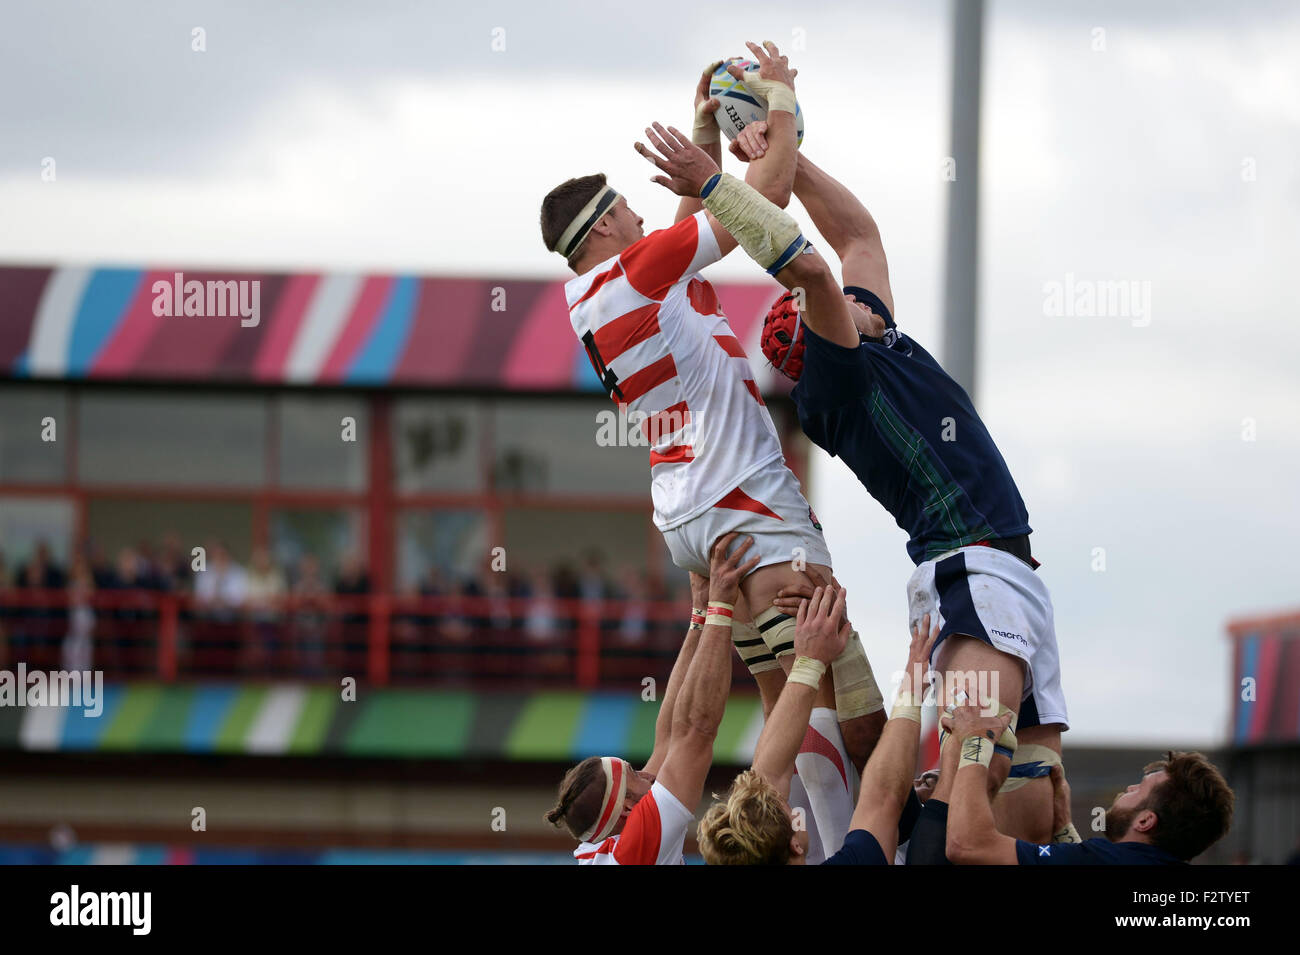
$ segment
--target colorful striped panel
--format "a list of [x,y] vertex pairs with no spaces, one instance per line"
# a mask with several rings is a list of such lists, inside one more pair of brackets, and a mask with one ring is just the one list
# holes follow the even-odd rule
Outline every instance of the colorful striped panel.
[[[621,692],[550,691],[518,694],[357,688],[357,700],[345,702],[333,686],[290,684],[239,686],[216,684],[176,685],[144,682],[104,687],[104,712],[96,719],[78,709],[0,707],[0,748],[31,750],[219,753],[275,756],[312,755],[442,759],[476,758],[527,761],[571,761],[594,755],[619,754],[633,761],[647,759],[652,749],[658,701],[642,701],[640,686]],[[717,761],[739,765],[749,762],[762,722],[761,707],[756,697],[735,694],[730,702],[714,748]]]
[[[0,268],[0,376],[209,382],[328,383],[520,390],[589,391],[598,386],[569,322],[562,281],[337,274],[333,275],[169,270],[42,268]],[[239,316],[156,316],[154,282],[175,284],[178,273],[182,282],[259,281],[258,324],[244,327]],[[739,343],[755,354],[763,314],[779,289],[767,283],[720,284],[714,287]],[[764,374],[761,357],[754,366],[766,390],[785,391],[786,382]]]

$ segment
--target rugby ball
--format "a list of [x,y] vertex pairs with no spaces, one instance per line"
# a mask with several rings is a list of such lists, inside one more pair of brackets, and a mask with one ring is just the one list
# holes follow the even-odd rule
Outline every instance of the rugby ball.
[[[741,130],[751,122],[767,119],[767,105],[765,100],[750,92],[743,82],[736,80],[726,69],[731,64],[739,65],[745,72],[757,73],[760,67],[756,62],[741,58],[732,58],[722,63],[715,71],[710,82],[709,96],[719,100],[719,106],[714,115],[719,127],[729,140],[734,140]],[[795,119],[798,145],[801,145],[804,133],[804,122],[801,109],[796,100]]]

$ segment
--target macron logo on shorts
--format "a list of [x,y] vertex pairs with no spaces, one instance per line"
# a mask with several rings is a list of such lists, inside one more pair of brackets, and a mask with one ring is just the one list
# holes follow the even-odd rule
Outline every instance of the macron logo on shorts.
[[1027,647],[1029,644],[1026,638],[1018,634],[1013,633],[990,628],[990,633],[1003,638],[1014,640]]

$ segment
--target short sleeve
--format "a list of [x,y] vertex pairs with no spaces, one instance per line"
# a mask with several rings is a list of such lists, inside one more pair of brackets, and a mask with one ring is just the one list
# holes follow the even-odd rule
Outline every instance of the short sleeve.
[[854,829],[847,834],[841,849],[824,861],[822,865],[887,865],[888,861],[878,841],[867,829]]
[[1101,861],[1081,843],[1055,843],[1041,845],[1017,839],[1016,844],[1017,861],[1019,865],[1070,865],[1095,864]]
[[614,851],[614,859],[621,865],[660,865],[677,864],[683,861],[683,848],[688,828],[694,820],[693,814],[660,783],[654,782],[650,791],[638,801],[622,831]]
[[872,371],[865,345],[851,348],[838,345],[816,334],[805,324],[800,327],[805,342],[804,367],[793,395],[801,410],[812,413],[837,409],[868,394],[872,380]]
[[701,211],[680,221],[671,227],[651,233],[624,250],[619,259],[628,281],[636,291],[653,300],[662,300],[673,285],[684,278],[720,260],[721,252],[705,212]]

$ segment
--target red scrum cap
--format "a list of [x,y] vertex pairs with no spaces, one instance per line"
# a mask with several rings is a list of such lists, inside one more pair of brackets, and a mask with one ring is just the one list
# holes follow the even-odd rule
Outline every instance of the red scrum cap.
[[760,343],[763,353],[776,369],[790,379],[797,382],[802,375],[805,344],[802,333],[802,323],[793,292],[785,292],[775,302],[765,317]]

